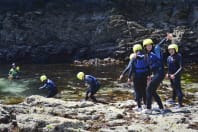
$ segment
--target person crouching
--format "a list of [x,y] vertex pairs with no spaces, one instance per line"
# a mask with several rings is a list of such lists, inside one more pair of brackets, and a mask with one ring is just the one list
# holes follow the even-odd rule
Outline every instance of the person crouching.
[[85,100],[89,100],[87,99],[91,98],[93,102],[97,102],[97,101],[94,95],[96,94],[100,87],[100,84],[97,79],[93,76],[89,75],[85,75],[84,72],[80,72],[77,74],[77,78],[80,80],[86,82],[84,83],[88,85],[88,88],[86,92]]
[[40,78],[40,80],[44,85],[38,89],[41,89],[39,90],[44,89],[48,89],[49,91],[47,97],[46,95],[47,98],[54,97],[58,92],[57,88],[55,84],[52,80],[48,79],[46,75],[42,75]]

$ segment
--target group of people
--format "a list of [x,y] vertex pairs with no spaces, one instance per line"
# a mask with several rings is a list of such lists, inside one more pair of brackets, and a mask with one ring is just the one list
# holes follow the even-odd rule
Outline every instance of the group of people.
[[133,78],[134,87],[135,95],[135,99],[137,103],[137,111],[142,111],[142,101],[146,108],[144,111],[146,113],[151,113],[152,111],[152,99],[154,98],[158,105],[160,110],[163,112],[164,107],[163,106],[161,99],[157,92],[157,89],[164,78],[166,75],[166,78],[170,79],[171,85],[173,89],[172,101],[171,99],[170,102],[174,103],[176,99],[176,96],[178,96],[178,107],[182,107],[183,94],[181,88],[180,80],[182,67],[182,58],[180,53],[178,53],[178,45],[176,44],[170,44],[168,47],[168,51],[170,55],[167,59],[168,72],[165,76],[163,60],[163,55],[161,51],[161,45],[172,39],[172,34],[167,34],[166,38],[165,38],[159,43],[154,46],[152,39],[147,39],[143,40],[143,46],[140,44],[135,44],[133,47],[133,53],[129,56],[130,60],[127,67],[124,70],[121,74],[119,80],[123,79],[124,74],[128,72],[128,82],[131,82],[131,75]]
[[[170,55],[167,59],[168,73],[165,75],[163,60],[163,55],[161,51],[161,45],[172,39],[172,34],[167,34],[167,36],[159,43],[155,45],[154,44],[152,39],[147,39],[143,40],[143,44],[135,44],[133,47],[133,53],[129,56],[130,60],[127,66],[121,74],[118,80],[121,80],[128,71],[128,82],[131,83],[131,78],[133,78],[134,87],[135,95],[135,100],[137,103],[137,111],[142,111],[142,102],[146,106],[145,113],[152,113],[152,99],[154,98],[158,105],[160,110],[163,111],[164,107],[162,103],[161,99],[157,92],[157,89],[162,81],[163,81],[164,77],[170,79],[171,85],[173,89],[173,93],[171,102],[174,103],[178,95],[178,107],[182,107],[183,94],[181,88],[180,80],[181,76],[182,64],[182,59],[181,55],[178,51],[178,44],[170,44],[168,47],[168,51]],[[86,92],[85,100],[92,99],[93,102],[97,102],[97,101],[94,95],[96,94],[100,87],[100,83],[95,77],[91,75],[86,75],[82,72],[77,73],[77,78],[82,81],[86,84],[88,84],[88,88]],[[49,89],[49,94],[45,97],[51,97],[55,96],[58,92],[57,88],[54,82],[45,75],[40,76],[40,80],[44,85],[38,89]],[[9,73],[9,78],[15,79],[19,78],[19,70],[20,68],[13,63]]]

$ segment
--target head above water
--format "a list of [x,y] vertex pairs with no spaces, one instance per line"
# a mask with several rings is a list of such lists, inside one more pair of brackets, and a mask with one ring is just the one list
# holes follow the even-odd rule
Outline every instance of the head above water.
[[12,63],[12,67],[16,67],[16,64],[14,63]]
[[47,76],[46,75],[42,75],[41,77],[40,75],[40,81],[43,82],[47,80]]
[[83,80],[85,75],[84,72],[78,72],[77,77],[79,80]]

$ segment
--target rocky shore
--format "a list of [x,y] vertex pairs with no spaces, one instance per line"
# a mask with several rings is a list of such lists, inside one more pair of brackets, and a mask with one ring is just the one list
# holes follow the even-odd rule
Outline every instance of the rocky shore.
[[[165,106],[165,113],[162,114],[157,108],[157,106],[154,102],[153,108],[153,112],[149,115],[137,112],[133,109],[137,104],[133,100],[129,100],[113,102],[102,102],[95,103],[88,101],[64,101],[60,99],[50,98],[46,98],[41,96],[35,95],[26,98],[22,103],[14,105],[0,105],[0,132],[6,132],[10,130],[14,132],[18,131],[22,132],[84,132],[88,131],[95,132],[97,131],[102,132],[137,132],[141,131],[146,132],[173,131],[194,132],[198,130],[198,97],[198,92],[191,93],[189,92],[185,92],[185,97],[188,101],[188,103],[185,103],[185,107],[177,109],[173,106],[165,102],[163,102]],[[192,89],[197,87],[196,83],[189,85]],[[166,90],[170,91],[170,88],[167,88],[162,90],[162,91]]]

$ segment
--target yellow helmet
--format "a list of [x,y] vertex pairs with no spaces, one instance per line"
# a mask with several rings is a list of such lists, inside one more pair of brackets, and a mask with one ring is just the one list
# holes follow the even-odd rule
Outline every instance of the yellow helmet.
[[140,50],[142,50],[142,48],[141,44],[135,44],[133,47],[133,51],[134,53]]
[[19,71],[20,69],[19,65],[18,67],[17,65],[16,70]]
[[47,76],[46,75],[42,75],[41,77],[40,75],[40,81],[42,82],[46,80],[47,80]]
[[175,49],[176,52],[178,52],[178,45],[176,44],[170,44],[168,47],[168,49]]
[[129,59],[131,60],[135,58],[136,58],[136,57],[135,53],[131,53],[133,54],[130,54]]
[[84,72],[80,72],[77,74],[77,78],[80,80],[84,80],[83,79],[85,75]]
[[153,43],[152,39],[144,39],[143,42],[143,46],[150,45],[154,44]]

